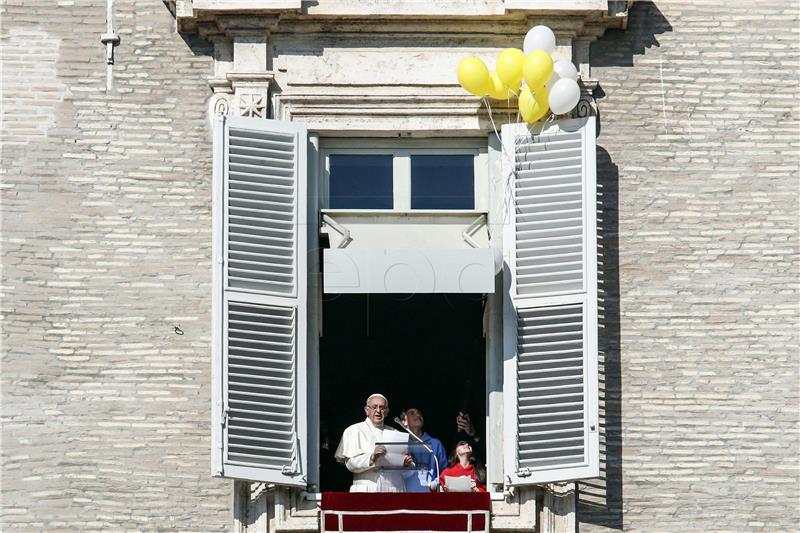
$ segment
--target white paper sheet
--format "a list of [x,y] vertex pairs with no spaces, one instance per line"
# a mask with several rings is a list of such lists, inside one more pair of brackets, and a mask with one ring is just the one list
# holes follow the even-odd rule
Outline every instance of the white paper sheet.
[[375,444],[386,446],[387,453],[377,459],[375,464],[380,467],[398,468],[402,468],[405,455],[408,451],[408,442],[409,438],[408,434],[397,431],[384,431],[382,441]]
[[468,476],[460,476],[456,477],[450,476],[445,476],[445,485],[448,492],[472,492],[471,482],[471,478]]

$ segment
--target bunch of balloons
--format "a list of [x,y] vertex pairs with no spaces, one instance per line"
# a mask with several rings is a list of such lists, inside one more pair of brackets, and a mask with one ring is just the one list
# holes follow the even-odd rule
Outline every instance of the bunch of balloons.
[[495,72],[490,73],[483,61],[475,57],[464,58],[459,64],[457,72],[459,82],[464,89],[476,96],[497,99],[507,99],[518,96],[519,111],[524,121],[529,124],[538,121],[550,111],[557,115],[569,112],[576,106],[580,98],[580,89],[577,82],[578,73],[572,62],[568,60],[553,61],[552,56],[556,47],[556,39],[551,29],[545,26],[534,26],[525,36],[523,50],[508,48],[501,52],[497,59]]

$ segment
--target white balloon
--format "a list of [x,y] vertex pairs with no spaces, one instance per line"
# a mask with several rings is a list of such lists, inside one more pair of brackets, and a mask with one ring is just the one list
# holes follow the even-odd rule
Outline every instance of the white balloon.
[[554,62],[553,68],[554,76],[557,72],[557,74],[560,78],[576,80],[578,76],[577,69],[571,61],[562,59]]
[[536,50],[543,50],[551,55],[555,52],[556,46],[556,41],[555,36],[551,29],[546,26],[539,25],[532,28],[527,32],[524,41],[523,49],[526,56]]
[[564,114],[572,110],[577,104],[580,98],[580,88],[575,80],[561,78],[553,86],[549,94],[548,100],[549,106],[552,112],[557,115]]

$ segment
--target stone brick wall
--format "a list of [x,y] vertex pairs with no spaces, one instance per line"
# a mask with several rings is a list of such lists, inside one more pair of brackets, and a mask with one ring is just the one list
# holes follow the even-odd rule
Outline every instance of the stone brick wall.
[[2,471],[3,531],[220,531],[230,529],[231,481],[210,478],[210,210],[211,142],[205,106],[211,62],[206,44],[186,42],[173,31],[174,20],[160,0],[115,1],[116,28],[121,37],[113,67],[115,91],[106,92],[105,50],[98,37],[105,32],[106,2],[81,0],[56,2],[6,0],[2,11],[3,51],[3,248]]
[[[107,93],[104,51],[98,36],[105,31],[105,2],[81,0],[55,2],[6,0],[2,8],[3,83],[2,224],[2,473],[2,531],[221,531],[230,528],[230,482],[209,477],[210,337],[210,132],[205,109],[211,62],[208,44],[174,33],[172,17],[159,0],[115,0],[115,24],[122,39],[113,69],[115,89]],[[634,6],[627,32],[611,32],[592,47],[593,76],[601,81],[599,167],[604,302],[602,340],[605,388],[605,479],[581,483],[580,531],[791,531],[800,520],[798,509],[798,201],[797,8],[787,3],[671,0]]]
[[798,12],[797,3],[672,0],[637,4],[631,12],[627,32],[609,32],[592,47],[593,77],[599,79],[605,95],[599,102],[601,121],[598,160],[604,245],[612,248],[605,266],[606,320],[601,336],[606,359],[607,483],[583,483],[579,516],[581,532],[622,528],[626,531],[796,531],[800,520],[798,485],[798,191]]

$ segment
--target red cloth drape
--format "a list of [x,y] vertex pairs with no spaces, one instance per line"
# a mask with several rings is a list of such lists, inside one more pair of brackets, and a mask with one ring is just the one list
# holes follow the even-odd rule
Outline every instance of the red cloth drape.
[[489,493],[343,493],[325,492],[322,497],[323,525],[326,532],[339,531],[339,515],[341,514],[342,531],[351,532],[443,531],[450,532],[467,531],[470,523],[472,532],[488,530],[486,522],[490,508]]

